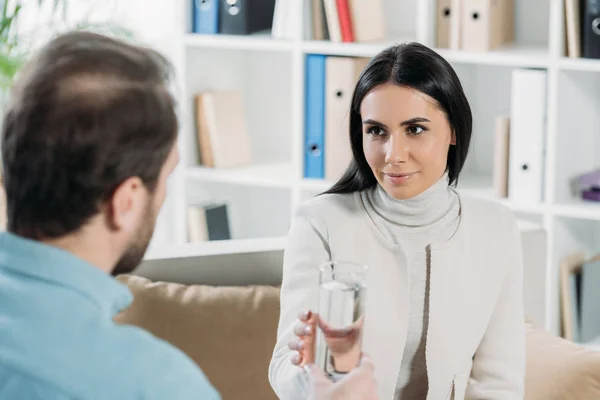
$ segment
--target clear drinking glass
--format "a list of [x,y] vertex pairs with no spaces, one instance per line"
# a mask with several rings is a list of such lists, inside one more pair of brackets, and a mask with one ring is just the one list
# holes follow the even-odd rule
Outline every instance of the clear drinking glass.
[[367,266],[351,262],[337,261],[323,263],[320,268],[320,283],[317,313],[319,318],[317,322],[315,358],[316,365],[322,369],[334,380],[349,372],[359,364],[362,350],[362,339],[365,303]]

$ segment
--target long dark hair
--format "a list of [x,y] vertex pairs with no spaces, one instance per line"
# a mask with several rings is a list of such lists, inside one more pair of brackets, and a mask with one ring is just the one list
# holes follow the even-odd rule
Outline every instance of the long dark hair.
[[375,87],[388,82],[401,86],[409,87],[428,95],[437,101],[441,109],[446,113],[450,126],[456,137],[456,144],[449,147],[447,166],[449,184],[456,184],[461,170],[467,157],[472,131],[472,113],[458,76],[448,62],[434,51],[423,45],[416,43],[408,43],[389,47],[374,57],[361,73],[354,91],[350,111],[349,137],[353,155],[353,159],[342,176],[326,193],[349,193],[365,190],[375,186],[377,181],[368,164],[363,151],[362,119],[360,113],[360,106],[365,96]]

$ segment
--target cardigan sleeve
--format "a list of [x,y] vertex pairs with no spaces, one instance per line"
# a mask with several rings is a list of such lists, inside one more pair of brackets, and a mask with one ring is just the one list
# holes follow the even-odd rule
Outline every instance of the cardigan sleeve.
[[523,301],[522,265],[523,263],[520,233],[515,218],[510,216],[504,220],[510,222],[509,228],[504,231],[508,233],[506,255],[507,269],[495,307],[483,338],[474,356],[470,382],[466,394],[466,399],[515,400],[524,398],[525,364],[525,317]]
[[284,253],[283,270],[283,276],[280,297],[280,316],[277,335],[277,340],[269,367],[269,380],[272,387],[279,398],[285,400],[306,399],[308,394],[308,383],[303,370],[299,367],[292,364],[290,360],[294,352],[288,348],[288,343],[296,338],[293,330],[298,321],[298,316],[301,311],[315,310],[318,298],[319,272],[319,265],[329,259],[329,248],[327,244],[327,233],[324,223],[317,217],[306,212],[306,208],[300,208],[293,221],[288,236],[288,244]]

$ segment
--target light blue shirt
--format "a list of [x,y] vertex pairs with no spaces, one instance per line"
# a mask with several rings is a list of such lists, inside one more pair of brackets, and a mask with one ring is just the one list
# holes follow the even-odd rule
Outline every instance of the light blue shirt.
[[188,399],[217,400],[221,398],[199,368],[182,352],[167,343],[136,327],[115,324],[112,317],[132,302],[132,295],[127,286],[72,254],[54,247],[3,232],[0,236],[0,400],[65,400],[69,399],[88,400],[154,399],[169,400]]

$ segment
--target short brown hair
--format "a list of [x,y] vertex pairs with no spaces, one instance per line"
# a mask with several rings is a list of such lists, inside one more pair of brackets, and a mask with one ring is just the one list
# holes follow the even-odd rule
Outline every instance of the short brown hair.
[[2,132],[2,151],[7,199],[8,230],[33,239],[59,237],[77,230],[91,217],[97,214],[100,206],[124,180],[134,176],[140,177],[149,190],[154,189],[163,165],[176,140],[178,128],[174,100],[167,89],[172,67],[165,57],[154,51],[89,32],[70,32],[49,42],[26,66],[15,84],[5,116]]

